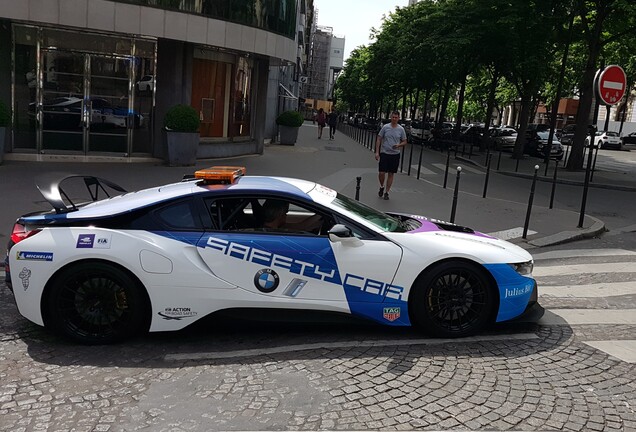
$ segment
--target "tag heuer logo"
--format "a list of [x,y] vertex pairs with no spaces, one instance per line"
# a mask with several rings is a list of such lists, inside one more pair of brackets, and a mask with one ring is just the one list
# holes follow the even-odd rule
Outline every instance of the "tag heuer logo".
[[388,307],[383,309],[383,317],[387,320],[391,322],[392,322],[399,318],[400,316],[400,307]]

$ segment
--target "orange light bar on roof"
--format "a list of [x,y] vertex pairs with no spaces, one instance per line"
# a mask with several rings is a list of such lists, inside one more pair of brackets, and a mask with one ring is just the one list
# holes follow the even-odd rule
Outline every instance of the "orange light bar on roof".
[[246,167],[226,166],[215,166],[196,171],[194,175],[196,179],[201,179],[208,183],[230,184],[235,182],[237,178],[238,178],[246,174]]

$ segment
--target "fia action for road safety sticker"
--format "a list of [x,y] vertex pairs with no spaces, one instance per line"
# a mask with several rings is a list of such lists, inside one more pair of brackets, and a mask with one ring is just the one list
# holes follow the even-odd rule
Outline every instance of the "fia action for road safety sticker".
[[180,320],[186,318],[190,318],[195,316],[198,314],[196,311],[192,311],[190,307],[166,307],[163,312],[158,312],[159,316],[166,320]]

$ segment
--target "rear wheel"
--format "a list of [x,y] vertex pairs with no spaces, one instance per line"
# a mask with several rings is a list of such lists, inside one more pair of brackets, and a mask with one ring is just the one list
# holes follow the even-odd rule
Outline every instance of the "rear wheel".
[[449,261],[437,265],[431,268],[416,281],[414,291],[409,300],[409,307],[412,322],[423,331],[433,336],[440,337],[462,337],[474,334],[481,330],[490,321],[496,300],[493,291],[489,278],[484,274],[484,270],[477,265],[461,261]]
[[146,298],[138,282],[125,272],[117,267],[106,263],[91,262],[78,264],[63,270],[54,280],[44,306],[47,311],[47,324],[57,333],[81,343],[90,344],[103,344],[116,342],[142,331],[145,322]]

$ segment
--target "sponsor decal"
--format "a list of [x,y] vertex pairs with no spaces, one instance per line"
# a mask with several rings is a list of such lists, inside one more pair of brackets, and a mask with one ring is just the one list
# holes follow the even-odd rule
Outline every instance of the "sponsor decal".
[[195,316],[198,314],[196,311],[192,311],[190,307],[166,307],[163,312],[158,312],[159,316],[166,320],[180,320],[186,318],[190,318]]
[[400,307],[387,307],[383,308],[383,318],[389,321],[392,322],[394,321],[400,317]]
[[111,239],[111,234],[98,234],[100,235],[92,234],[80,234],[78,237],[76,248],[87,248],[106,249],[110,249]]
[[26,267],[24,267],[18,276],[22,281],[23,287],[25,292],[28,289],[29,285],[29,281],[32,271]]
[[16,256],[17,260],[41,261],[53,261],[53,253],[47,252],[43,252],[21,251],[17,251]]
[[262,292],[267,293],[273,292],[277,288],[279,284],[279,276],[274,270],[270,269],[260,269],[256,274],[254,278],[254,283],[257,289]]
[[76,248],[93,248],[93,246],[95,238],[95,234],[80,234],[77,241]]
[[528,294],[532,291],[533,287],[531,286],[525,286],[527,287],[515,288],[505,288],[505,290],[504,297],[507,298],[523,296]]

